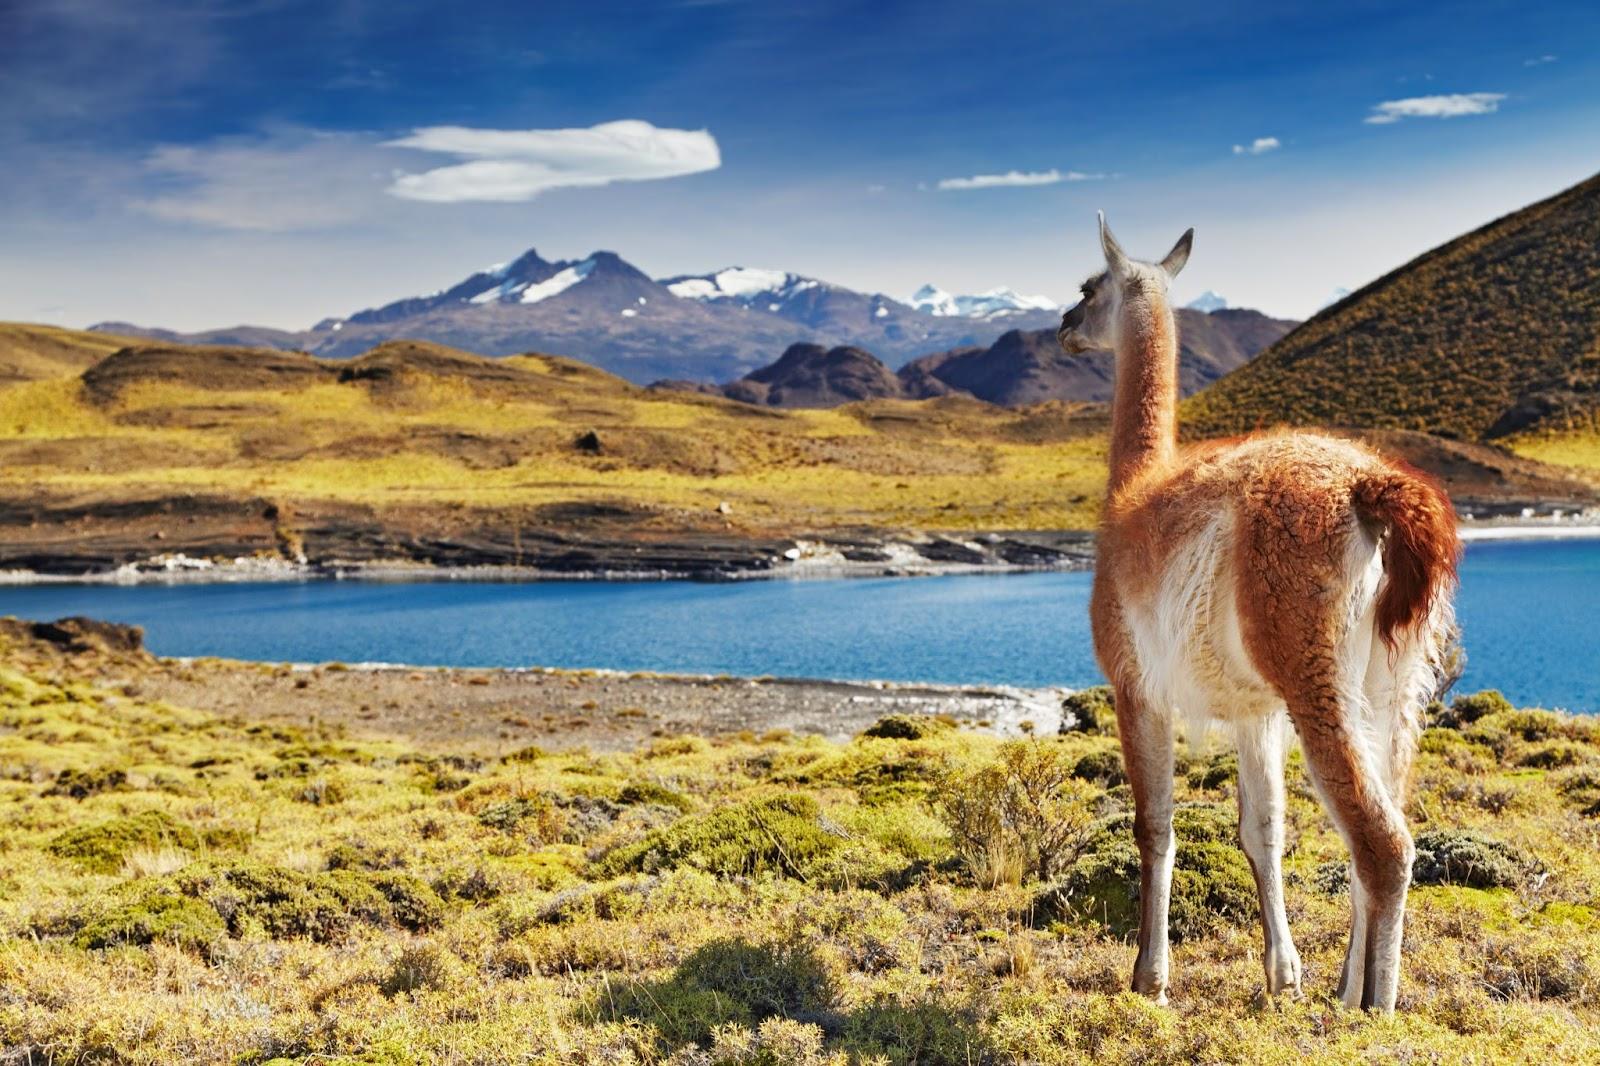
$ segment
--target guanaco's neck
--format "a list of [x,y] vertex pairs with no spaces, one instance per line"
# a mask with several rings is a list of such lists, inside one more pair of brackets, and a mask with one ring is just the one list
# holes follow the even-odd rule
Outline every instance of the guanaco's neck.
[[1108,492],[1113,494],[1152,467],[1170,461],[1176,449],[1177,373],[1177,336],[1174,318],[1163,294],[1135,294],[1124,307],[1116,363]]

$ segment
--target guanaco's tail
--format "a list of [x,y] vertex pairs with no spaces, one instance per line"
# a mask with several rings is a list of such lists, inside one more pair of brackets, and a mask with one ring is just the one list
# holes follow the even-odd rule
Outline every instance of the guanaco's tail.
[[1410,468],[1389,464],[1359,479],[1354,488],[1353,502],[1362,519],[1383,532],[1383,565],[1386,577],[1375,610],[1379,636],[1392,650],[1398,633],[1412,628],[1427,619],[1437,597],[1448,593],[1456,578],[1460,547],[1454,510],[1443,488],[1430,476]]

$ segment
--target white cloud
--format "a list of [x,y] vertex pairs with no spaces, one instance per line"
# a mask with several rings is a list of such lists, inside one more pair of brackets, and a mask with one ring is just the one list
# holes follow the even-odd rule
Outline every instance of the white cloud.
[[1102,173],[1090,173],[1070,170],[1065,172],[1053,168],[1047,171],[1025,172],[1013,170],[1000,174],[983,174],[966,177],[941,179],[937,184],[937,188],[942,191],[982,189],[986,188],[1039,186],[1067,182],[1101,180],[1107,176]]
[[1374,106],[1373,113],[1363,120],[1368,124],[1394,124],[1406,118],[1448,118],[1495,113],[1507,94],[1485,92],[1422,96],[1382,102]]
[[436,202],[523,202],[553,188],[602,186],[619,181],[655,180],[714,170],[721,165],[718,144],[708,131],[662,129],[642,120],[621,120],[586,128],[539,130],[496,130],[448,126],[419,128],[409,136],[386,142],[383,146],[421,150],[456,156],[467,161],[397,176],[387,191],[399,198]]
[[1551,54],[1545,54],[1540,56],[1528,59],[1523,62],[1523,67],[1533,67],[1558,62],[1558,56]]
[[1281,143],[1277,137],[1260,137],[1255,139],[1248,145],[1234,144],[1232,150],[1234,155],[1260,155],[1281,148]]

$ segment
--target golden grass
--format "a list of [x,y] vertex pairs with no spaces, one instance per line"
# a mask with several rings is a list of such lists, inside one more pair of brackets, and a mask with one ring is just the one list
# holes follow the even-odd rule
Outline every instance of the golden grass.
[[[577,363],[541,357],[517,357],[503,362],[527,373],[528,384],[461,379],[405,370],[383,383],[322,381],[295,389],[209,388],[202,367],[188,380],[137,380],[110,397],[89,396],[74,378],[0,387],[0,445],[50,441],[60,446],[47,450],[12,449],[0,474],[0,486],[119,495],[201,491],[264,495],[287,502],[320,501],[503,508],[571,501],[619,501],[699,521],[728,501],[733,524],[755,530],[907,525],[939,529],[1084,528],[1093,524],[1103,479],[1104,445],[1093,428],[974,405],[945,408],[885,402],[830,410],[772,411],[699,396],[645,391]],[[603,441],[598,455],[576,447],[576,437],[591,430]]]
[[1555,433],[1529,435],[1515,438],[1508,442],[1511,449],[1520,456],[1573,470],[1600,485],[1600,424],[1591,428]]
[[[1134,948],[1093,916],[1048,918],[1044,890],[1021,865],[980,883],[936,811],[1003,754],[997,738],[948,728],[840,743],[786,736],[673,737],[618,755],[417,751],[404,742],[255,723],[159,704],[37,664],[8,647],[0,676],[0,841],[6,860],[0,903],[0,1040],[20,1062],[621,1064],[1106,1063],[1595,1062],[1600,1048],[1600,744],[1592,723],[1507,710],[1425,735],[1409,817],[1419,832],[1471,830],[1521,854],[1506,887],[1424,886],[1412,890],[1399,1014],[1387,1019],[1341,1010],[1332,999],[1349,907],[1329,878],[1342,868],[1344,851],[1292,759],[1287,898],[1306,970],[1306,997],[1263,1009],[1251,1003],[1261,975],[1253,906],[1203,917],[1206,931],[1174,946],[1172,1007],[1160,1009],[1124,991]],[[1061,814],[1088,823],[1126,813],[1126,788],[1114,785],[1114,738],[1080,733],[1025,742],[1024,767],[1097,767],[1060,794]],[[1225,759],[1180,749],[1179,800],[1227,828],[1234,788]],[[1179,858],[1219,863],[1250,885],[1231,842]],[[116,841],[107,825],[156,825],[167,839]],[[91,868],[87,845],[125,849]]]

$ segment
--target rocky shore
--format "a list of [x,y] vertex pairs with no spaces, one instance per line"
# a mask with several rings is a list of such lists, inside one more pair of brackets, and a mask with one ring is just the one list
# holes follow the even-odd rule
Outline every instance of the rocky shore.
[[463,747],[488,754],[504,754],[533,744],[548,750],[626,750],[669,735],[715,736],[780,731],[845,740],[886,715],[937,715],[969,727],[1015,735],[1026,732],[1056,733],[1068,689],[859,682],[580,670],[423,668],[388,664],[276,664],[213,659],[165,659],[145,650],[140,628],[78,618],[45,623],[0,617],[0,643],[13,667],[65,678],[92,678],[134,697],[207,711],[219,716],[403,737],[421,745]]

